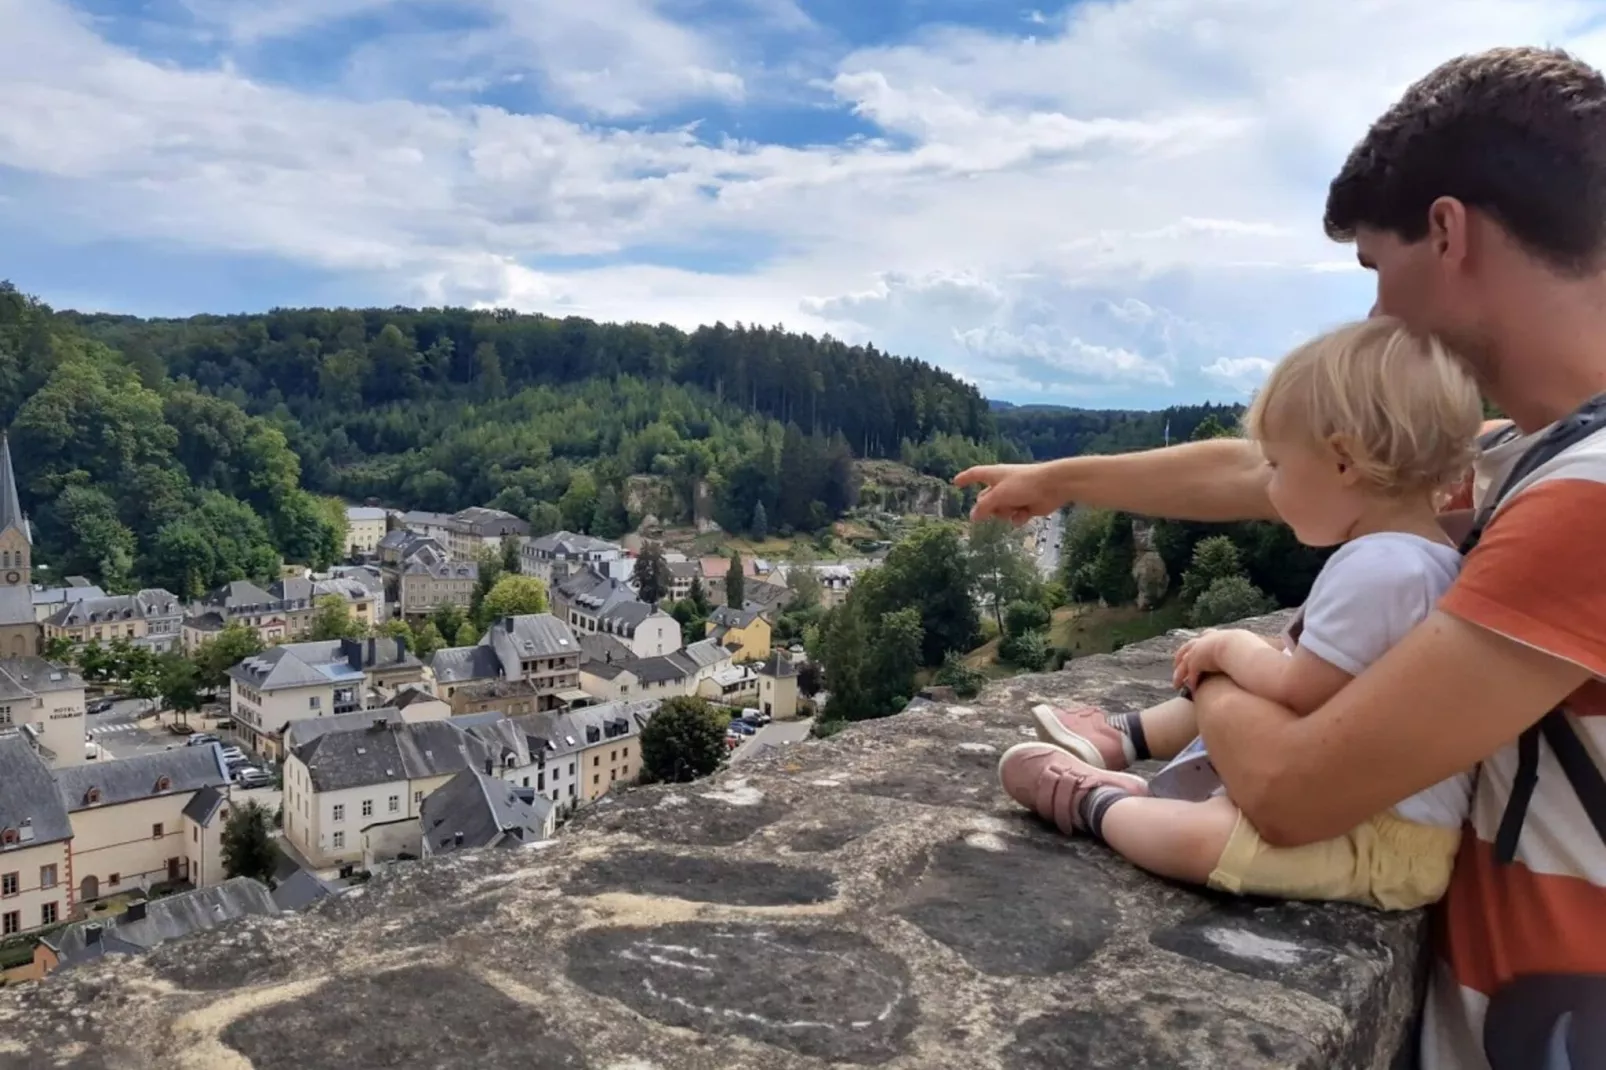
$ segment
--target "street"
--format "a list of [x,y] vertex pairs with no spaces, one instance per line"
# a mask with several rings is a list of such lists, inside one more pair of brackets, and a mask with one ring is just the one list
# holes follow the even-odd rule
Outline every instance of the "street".
[[1036,563],[1045,580],[1051,580],[1058,576],[1060,545],[1063,534],[1063,513],[1057,510],[1044,519],[1037,536],[1036,551]]
[[813,725],[812,718],[799,720],[775,721],[761,728],[733,751],[729,759],[732,764],[753,756],[761,751],[760,745],[779,746],[798,742],[808,737]]
[[184,739],[169,732],[152,716],[141,722],[137,715],[150,707],[144,700],[120,699],[104,713],[86,715],[85,722],[86,732],[92,741],[100,745],[103,758],[125,758],[161,751],[175,745],[182,745]]

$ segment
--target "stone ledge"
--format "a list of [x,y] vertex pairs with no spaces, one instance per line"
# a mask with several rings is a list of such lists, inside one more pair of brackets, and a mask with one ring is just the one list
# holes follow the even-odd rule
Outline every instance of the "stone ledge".
[[[858,1065],[897,1068],[1387,1068],[1406,1041],[1421,977],[1421,918],[1347,907],[1238,900],[1193,891],[1145,876],[1091,843],[1066,838],[1015,808],[995,785],[997,753],[1029,734],[1023,714],[1032,701],[1078,698],[1130,710],[1166,697],[1174,635],[1072,663],[1065,672],[1004,680],[969,704],[933,704],[764,757],[701,784],[627,791],[586,812],[549,848],[459,856],[408,865],[298,917],[256,918],[131,959],[115,958],[0,993],[0,1068],[304,1070],[473,1066],[482,1070],[786,1070]],[[1283,621],[1269,616],[1248,625],[1269,632]]]

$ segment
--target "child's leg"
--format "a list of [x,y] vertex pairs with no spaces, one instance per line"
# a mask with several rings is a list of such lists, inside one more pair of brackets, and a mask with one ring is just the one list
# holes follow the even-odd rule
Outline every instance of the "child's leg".
[[1201,885],[1207,884],[1223,854],[1237,824],[1240,811],[1224,795],[1196,802],[1133,795],[1114,800],[1104,811],[1098,828],[1088,830],[1134,864],[1159,876]]
[[1192,701],[1178,697],[1137,713],[1109,714],[1091,705],[1067,708],[1038,705],[1031,710],[1039,737],[1073,753],[1095,767],[1115,770],[1126,769],[1132,762],[1150,759],[1170,760],[1197,736],[1197,723]]

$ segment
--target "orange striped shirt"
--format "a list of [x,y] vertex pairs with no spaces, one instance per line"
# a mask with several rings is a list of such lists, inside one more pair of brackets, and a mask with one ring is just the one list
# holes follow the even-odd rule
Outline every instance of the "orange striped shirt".
[[[1541,743],[1538,781],[1513,861],[1504,867],[1495,860],[1493,845],[1518,763],[1515,740],[1480,766],[1471,816],[1450,887],[1437,912],[1439,967],[1430,989],[1422,1040],[1422,1070],[1488,1070],[1491,1064],[1484,1045],[1484,1023],[1490,999],[1514,979],[1533,974],[1606,973],[1606,849],[1548,747]],[[1586,440],[1544,465],[1504,500],[1441,606],[1446,612],[1585,667],[1596,675],[1566,702],[1579,736],[1600,760],[1606,760],[1606,602],[1606,432]],[[1485,500],[1536,436],[1526,436],[1491,450],[1478,464],[1477,499]],[[1544,1066],[1542,1049],[1530,1065]]]

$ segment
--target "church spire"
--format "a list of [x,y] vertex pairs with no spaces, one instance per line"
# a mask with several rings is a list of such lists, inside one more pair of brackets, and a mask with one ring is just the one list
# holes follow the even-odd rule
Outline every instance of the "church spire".
[[0,431],[0,533],[14,526],[18,527],[31,544],[31,534],[21,508],[12,461],[8,434]]

